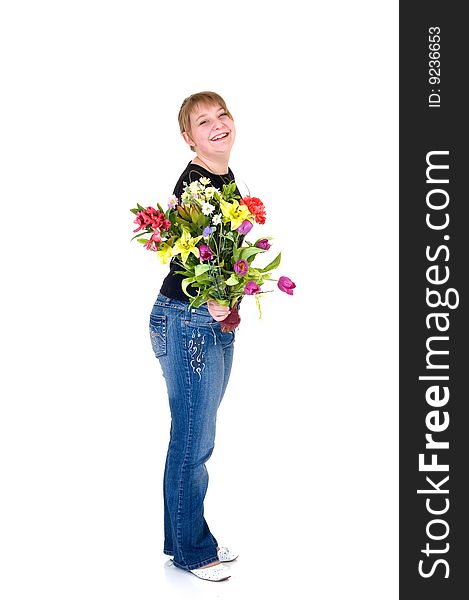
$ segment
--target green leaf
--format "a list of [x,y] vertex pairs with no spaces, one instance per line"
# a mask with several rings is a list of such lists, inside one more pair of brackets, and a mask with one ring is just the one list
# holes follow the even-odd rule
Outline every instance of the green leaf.
[[279,265],[281,261],[281,253],[279,253],[275,259],[265,267],[261,269],[259,269],[259,271],[265,273],[272,270],[276,269]]
[[198,308],[199,307],[206,301],[205,295],[203,294],[199,294],[199,295],[193,298],[190,302],[190,306]]
[[226,285],[231,286],[237,285],[239,282],[238,278],[233,274],[225,281]]
[[181,271],[183,270],[178,270],[173,273],[182,275],[185,277],[193,277],[194,275],[192,270],[188,271],[189,270]]
[[130,241],[131,241],[142,236],[142,235],[146,235],[150,233],[149,232],[145,230],[141,232],[132,237]]
[[264,252],[266,250],[252,246],[248,246],[250,247],[243,248],[240,253],[240,257],[247,260],[249,258],[260,252]]
[[196,265],[194,271],[196,278],[209,270],[210,270],[210,265],[206,264],[198,264],[200,265]]
[[211,280],[207,272],[195,278],[196,282],[197,283],[202,285],[205,284],[209,284]]
[[188,297],[193,298],[195,297],[188,293],[187,288],[189,285],[195,282],[195,278],[193,277],[189,277],[191,278],[187,278],[183,279],[182,284],[181,282],[181,287],[183,291]]

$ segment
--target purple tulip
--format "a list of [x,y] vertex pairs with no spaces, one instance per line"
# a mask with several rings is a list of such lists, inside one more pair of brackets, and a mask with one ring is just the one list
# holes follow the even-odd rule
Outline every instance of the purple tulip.
[[205,245],[206,244],[201,244],[199,247],[199,252],[200,260],[203,261],[208,261],[212,259],[213,255],[212,251],[209,246]]
[[249,220],[244,220],[238,228],[237,227],[237,232],[243,235],[246,235],[252,229],[253,225]]
[[246,259],[239,259],[234,265],[234,270],[237,274],[241,276],[245,276],[248,273],[249,265]]
[[255,245],[255,246],[264,250],[268,250],[271,246],[267,239],[260,239]]
[[259,293],[261,290],[257,283],[254,281],[249,281],[244,288],[245,294],[249,295],[253,295]]
[[281,276],[278,281],[278,286],[280,290],[290,295],[293,295],[293,290],[296,286],[294,282],[292,280],[285,276]]

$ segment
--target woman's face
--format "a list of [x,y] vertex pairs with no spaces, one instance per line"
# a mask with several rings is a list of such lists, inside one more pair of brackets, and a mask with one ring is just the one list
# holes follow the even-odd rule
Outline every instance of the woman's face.
[[234,122],[219,104],[201,104],[194,109],[190,116],[191,131],[182,134],[186,142],[195,147],[197,153],[207,157],[223,154],[229,154],[235,139],[235,127]]

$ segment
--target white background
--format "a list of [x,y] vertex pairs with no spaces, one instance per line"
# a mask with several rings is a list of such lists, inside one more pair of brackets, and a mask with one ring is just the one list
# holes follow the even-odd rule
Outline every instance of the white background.
[[[1,513],[1,595],[4,600],[39,598],[60,599],[240,598],[279,592],[281,597],[387,599],[397,598],[397,258],[397,2],[347,1],[324,2],[110,1],[4,2],[0,11],[1,99],[2,304]],[[214,585],[169,566],[162,549],[162,478],[169,431],[169,412],[163,378],[150,346],[148,316],[167,269],[131,238],[134,204],[164,203],[191,154],[179,134],[176,114],[185,96],[208,88],[224,96],[238,127],[230,164],[239,181],[265,202],[269,217],[261,232],[275,237],[273,250],[283,250],[282,273],[298,284],[293,298],[276,291],[263,302],[263,319],[259,320],[253,299],[245,299],[232,377],[218,417],[216,449],[208,465],[210,479],[205,516],[220,543],[240,550],[229,581]]]

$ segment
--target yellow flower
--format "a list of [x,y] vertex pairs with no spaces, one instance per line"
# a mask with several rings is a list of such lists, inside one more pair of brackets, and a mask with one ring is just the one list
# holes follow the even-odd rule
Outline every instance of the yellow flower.
[[220,207],[223,215],[223,219],[224,223],[231,221],[231,230],[234,230],[238,228],[244,220],[253,220],[252,215],[246,205],[241,205],[235,200],[228,202],[222,199],[220,201]]
[[158,249],[157,254],[160,260],[161,264],[167,264],[167,263],[172,256],[173,254],[173,248],[168,244],[164,243],[160,243],[158,247]]
[[181,254],[182,262],[185,264],[191,251],[199,259],[199,249],[195,246],[200,240],[203,236],[193,237],[191,236],[190,232],[187,228],[183,228],[183,232],[180,238],[176,242],[172,250],[172,256],[177,256],[175,255]]

